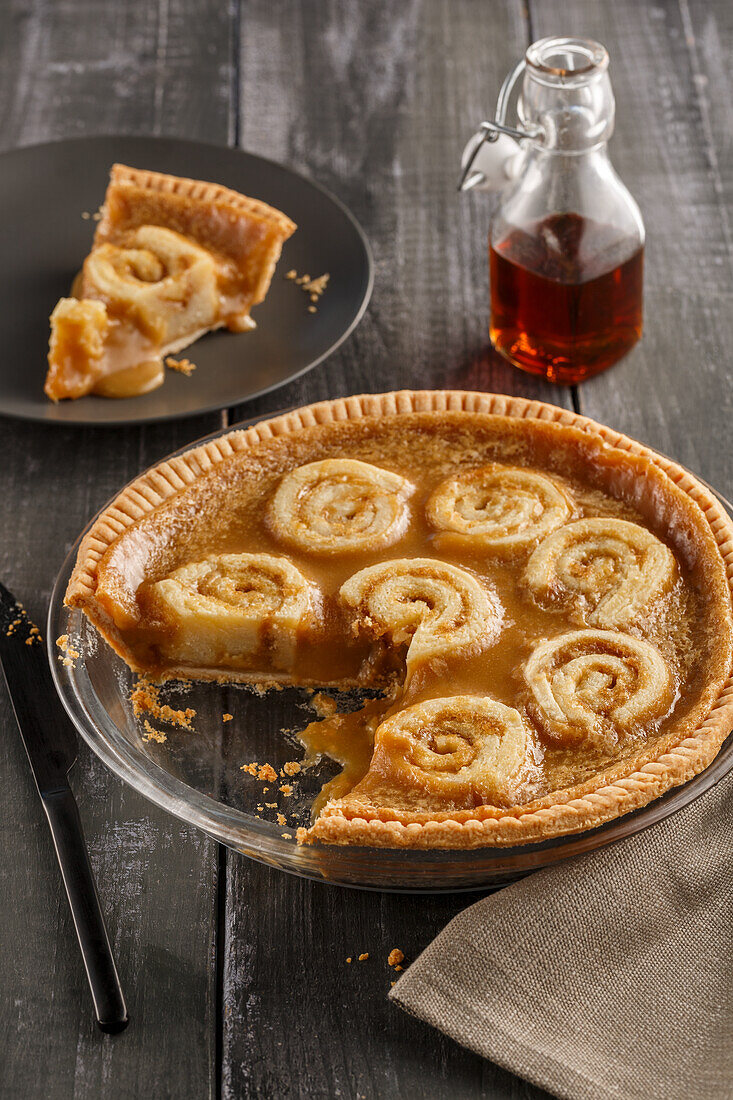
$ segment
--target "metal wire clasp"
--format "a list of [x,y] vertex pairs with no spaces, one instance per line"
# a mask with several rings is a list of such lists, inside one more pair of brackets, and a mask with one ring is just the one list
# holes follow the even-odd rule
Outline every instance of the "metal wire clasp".
[[525,60],[523,57],[507,75],[502,84],[498,97],[494,121],[482,121],[473,139],[475,144],[463,168],[458,186],[458,191],[468,191],[484,180],[483,172],[477,171],[470,174],[478,153],[484,142],[494,143],[502,133],[518,140],[536,136],[538,129],[519,129],[506,125],[506,118],[510,97],[515,84],[525,68]]

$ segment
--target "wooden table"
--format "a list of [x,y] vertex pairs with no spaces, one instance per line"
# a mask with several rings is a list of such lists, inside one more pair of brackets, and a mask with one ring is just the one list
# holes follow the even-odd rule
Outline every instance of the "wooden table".
[[[371,239],[377,268],[373,302],[357,331],[329,361],[279,393],[222,414],[145,428],[78,430],[3,421],[0,436],[0,576],[42,620],[56,572],[79,530],[103,502],[129,478],[176,447],[237,419],[326,397],[407,386],[472,388],[535,396],[576,408],[673,455],[725,492],[733,492],[733,464],[726,437],[733,403],[729,366],[733,332],[733,86],[728,58],[733,44],[733,6],[723,0],[486,0],[230,0],[164,0],[134,4],[108,0],[8,0],[0,9],[0,145],[5,148],[62,137],[117,132],[177,135],[239,145],[314,175],[353,209]],[[539,1091],[452,1043],[388,1003],[387,952],[397,944],[413,958],[467,902],[466,896],[421,898],[354,892],[297,880],[233,855],[122,786],[83,746],[73,778],[133,1020],[126,1034],[112,1039],[95,1031],[85,978],[42,813],[4,694],[0,748],[0,1097],[16,1098],[359,1097],[540,1097]],[[530,41],[553,32],[598,37],[610,50],[618,116],[612,159],[641,205],[648,232],[645,339],[623,364],[575,391],[550,388],[508,367],[488,347],[486,243],[490,205],[484,196],[455,193],[459,152],[476,122],[491,113],[502,76]],[[345,958],[369,950],[370,961],[348,968]]]

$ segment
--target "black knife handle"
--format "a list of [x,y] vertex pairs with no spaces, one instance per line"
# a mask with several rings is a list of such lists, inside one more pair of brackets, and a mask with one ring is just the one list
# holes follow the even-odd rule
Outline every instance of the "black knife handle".
[[92,995],[97,1023],[101,1030],[110,1033],[122,1031],[128,1024],[127,1011],[102,912],[86,845],[77,805],[70,787],[45,794],[43,800],[64,882]]

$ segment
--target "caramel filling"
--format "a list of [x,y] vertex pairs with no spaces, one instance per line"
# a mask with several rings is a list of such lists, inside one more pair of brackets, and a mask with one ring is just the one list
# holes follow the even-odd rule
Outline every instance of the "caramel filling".
[[[187,505],[185,495],[124,534],[100,562],[96,599],[113,618],[136,667],[160,677],[228,678],[340,688],[371,688],[383,693],[359,710],[312,722],[301,735],[310,760],[325,754],[342,764],[342,772],[321,791],[313,813],[338,799],[353,814],[375,810],[436,816],[487,804],[509,807],[582,782],[679,729],[695,711],[715,647],[715,619],[710,619],[701,562],[687,557],[684,525],[677,547],[661,523],[628,492],[628,468],[604,455],[590,463],[579,448],[539,447],[519,429],[494,434],[458,430],[419,431],[388,424],[366,427],[350,425],[302,441],[268,440],[267,463],[248,455],[230,467],[209,498],[205,480]],[[254,560],[270,569],[263,596],[248,571]],[[187,589],[173,598],[171,584]]]

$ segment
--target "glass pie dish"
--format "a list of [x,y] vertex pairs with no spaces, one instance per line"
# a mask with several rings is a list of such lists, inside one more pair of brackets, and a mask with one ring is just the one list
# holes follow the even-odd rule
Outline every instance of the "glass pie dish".
[[[515,847],[456,850],[401,850],[326,845],[298,846],[295,829],[309,824],[312,803],[325,781],[337,773],[338,765],[324,757],[301,771],[291,784],[286,763],[303,759],[303,750],[297,735],[317,714],[310,690],[293,688],[261,694],[243,685],[171,682],[162,687],[160,701],[177,711],[191,709],[196,712],[190,729],[165,725],[164,737],[141,716],[136,717],[130,697],[136,679],[80,611],[65,608],[63,600],[82,535],[63,565],[52,595],[47,632],[50,661],[59,695],[81,735],[112,771],[152,801],[236,851],[290,873],[343,885],[384,890],[431,892],[496,888],[535,870],[625,838],[669,816],[707,790],[733,767],[733,736],[728,739],[712,764],[695,778],[639,810],[583,833]],[[340,709],[351,709],[359,702],[355,693],[338,698]],[[55,639],[67,635],[65,652],[58,651]],[[715,493],[731,514],[733,507]],[[241,770],[256,763],[260,769]]]

